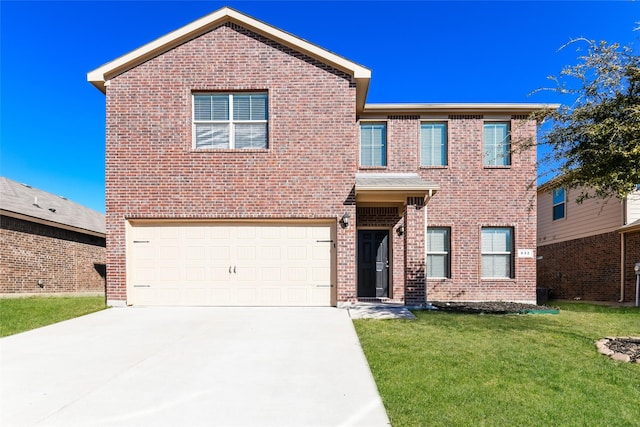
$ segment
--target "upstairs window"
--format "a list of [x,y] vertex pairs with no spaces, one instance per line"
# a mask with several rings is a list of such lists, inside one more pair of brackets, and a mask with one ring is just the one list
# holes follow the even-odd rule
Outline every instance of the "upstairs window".
[[421,166],[447,166],[447,128],[445,123],[421,123]]
[[509,129],[509,123],[499,123],[484,123],[484,166],[509,166],[511,163],[510,152]]
[[386,123],[374,122],[361,123],[360,128],[361,132],[360,139],[360,165],[366,167],[384,167],[387,165],[386,134]]
[[553,221],[565,218],[565,211],[566,201],[565,192],[564,188],[553,189]]
[[261,149],[268,148],[268,103],[267,93],[198,93],[193,95],[193,105],[194,149]]

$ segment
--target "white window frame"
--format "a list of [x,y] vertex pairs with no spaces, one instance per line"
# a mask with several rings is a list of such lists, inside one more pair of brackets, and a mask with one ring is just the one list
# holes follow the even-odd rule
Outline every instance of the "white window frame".
[[[480,250],[481,254],[481,261],[480,266],[482,279],[514,279],[514,248],[515,247],[514,240],[514,227],[498,227],[488,226],[481,228]],[[509,251],[484,251],[483,237],[485,230],[509,230]],[[485,257],[497,258],[498,257],[503,258],[508,256],[509,262],[509,274],[506,276],[491,274],[493,275],[488,275],[484,270],[484,261]]]
[[[483,163],[484,167],[511,167],[511,125],[509,121],[499,120],[494,121],[485,121],[483,124]],[[492,142],[492,150],[488,150],[487,137],[487,126],[505,125],[506,129],[506,136],[504,140],[499,142],[495,141]],[[497,147],[501,147],[504,147],[504,153],[498,153]]]
[[[446,279],[451,278],[451,227],[427,227],[427,233],[426,252],[427,256],[426,263],[427,266],[431,265],[429,262],[429,256],[445,256],[445,276],[439,276],[431,275],[430,269],[427,267],[427,277],[433,279]],[[446,243],[447,247],[445,251],[430,251],[428,246],[429,238],[429,230],[444,230],[446,233]]]
[[[559,188],[552,191],[552,217],[553,221],[561,220],[566,218],[566,192],[564,188]],[[562,216],[556,217],[556,207],[563,205]],[[562,193],[562,201],[556,202],[556,195],[561,191]]]
[[[268,115],[269,101],[268,93],[264,91],[257,91],[255,92],[194,92],[192,95],[192,149],[197,150],[236,149],[238,150],[255,149],[269,149]],[[240,120],[234,118],[234,95],[265,95],[267,104],[265,113],[266,119],[262,120]],[[195,101],[196,96],[210,96],[212,95],[221,96],[225,95],[228,96],[228,118],[224,120],[219,119],[213,120],[196,120]],[[228,126],[228,143],[227,147],[197,147],[197,129],[198,125],[205,125],[207,124],[224,124]],[[265,124],[265,147],[259,147],[236,148],[235,136],[236,132],[235,126],[240,124]]]
[[[388,161],[388,126],[386,121],[373,120],[369,121],[361,121],[359,128],[360,133],[359,138],[359,163],[360,167],[369,168],[386,168]],[[378,165],[364,164],[362,160],[363,160],[363,155],[362,148],[363,144],[362,135],[362,127],[368,125],[380,125],[384,127],[384,140],[382,141],[383,157],[381,158],[382,164]]]
[[[420,124],[420,167],[443,167],[448,165],[448,123],[443,121],[422,121]],[[423,152],[426,151],[424,147],[425,142],[423,139],[423,126],[443,126],[443,140],[439,142],[439,146],[441,149],[440,155],[437,162],[433,162],[435,158],[434,153],[434,144],[429,148],[430,156],[423,156]],[[430,163],[426,161],[430,159]]]

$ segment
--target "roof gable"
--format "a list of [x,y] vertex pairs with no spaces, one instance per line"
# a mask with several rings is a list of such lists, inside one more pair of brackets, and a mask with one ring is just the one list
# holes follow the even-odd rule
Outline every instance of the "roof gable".
[[130,52],[88,73],[86,79],[105,94],[108,80],[131,69],[152,58],[161,55],[177,46],[196,38],[219,26],[229,22],[234,23],[263,36],[302,53],[321,62],[331,66],[352,76],[356,83],[356,111],[363,111],[371,74],[370,70],[345,58],[304,40],[228,7],[224,7],[191,23],[165,35]]
[[62,228],[91,234],[104,236],[106,232],[106,224],[104,215],[87,207],[64,198],[9,179],[5,177],[0,177],[0,210],[3,215],[13,216]]

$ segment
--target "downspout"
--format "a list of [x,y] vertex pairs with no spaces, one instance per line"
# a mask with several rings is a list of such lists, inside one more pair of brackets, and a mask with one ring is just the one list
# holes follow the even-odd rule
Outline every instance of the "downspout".
[[[625,298],[625,260],[626,256],[625,233],[623,232],[620,233],[621,238],[620,263],[620,299],[618,302],[623,303]],[[622,200],[622,222],[623,226],[627,224],[627,200],[626,198]]]

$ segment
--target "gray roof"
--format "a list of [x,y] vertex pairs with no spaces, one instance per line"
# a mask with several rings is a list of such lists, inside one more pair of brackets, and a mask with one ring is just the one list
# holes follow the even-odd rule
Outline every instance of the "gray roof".
[[417,173],[356,173],[355,182],[356,191],[361,190],[376,190],[380,189],[405,191],[438,190],[439,186],[437,184],[423,180]]
[[102,234],[106,234],[106,228],[105,215],[60,196],[55,195],[9,179],[5,177],[0,177],[0,209],[6,211],[34,218],[48,222],[62,224],[66,228],[70,227]]

